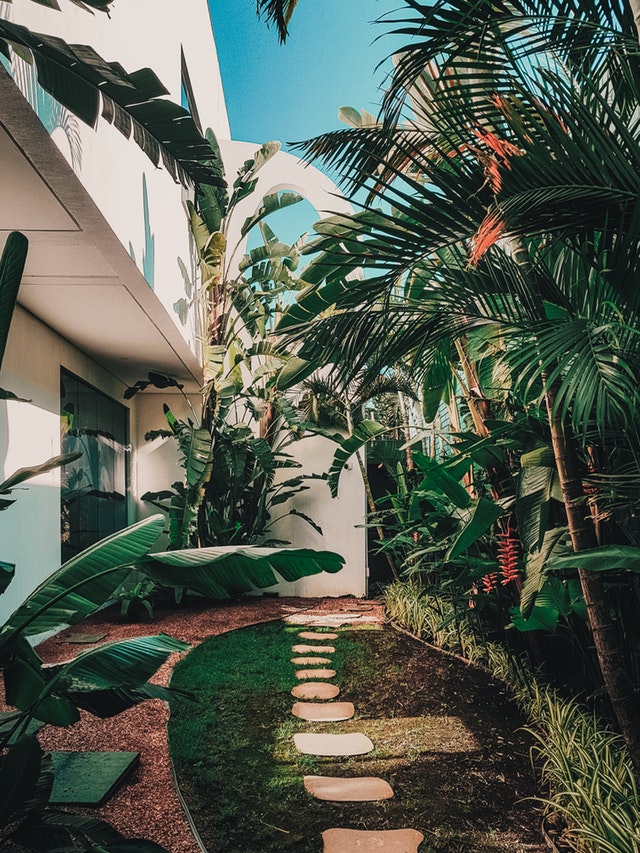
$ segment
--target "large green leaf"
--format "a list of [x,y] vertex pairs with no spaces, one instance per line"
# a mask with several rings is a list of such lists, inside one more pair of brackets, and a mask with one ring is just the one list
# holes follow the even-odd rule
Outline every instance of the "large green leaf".
[[153,842],[137,838],[127,839],[103,820],[62,810],[48,809],[26,819],[13,835],[17,842],[35,853],[50,853],[50,851],[73,851],[82,850],[88,853],[169,853],[166,849]]
[[452,560],[459,556],[489,530],[494,523],[503,513],[502,509],[496,502],[483,498],[479,498],[470,509],[465,511],[463,517],[463,526],[447,554],[447,560]]
[[[0,563],[0,594],[2,594],[7,588],[15,576],[15,565]],[[0,505],[0,509],[2,509],[1,503]]]
[[[415,450],[413,457],[416,464],[426,475],[419,489],[434,489],[446,495],[457,508],[464,509],[470,507],[472,502],[468,492],[465,488],[450,472],[445,466]],[[465,473],[464,469],[461,474]]]
[[7,342],[9,330],[26,260],[28,248],[28,239],[19,232],[11,232],[7,238],[0,260],[0,368],[3,360]]
[[191,487],[201,485],[207,482],[211,473],[212,459],[213,455],[211,433],[204,427],[197,428],[184,422],[178,422],[175,428],[183,458],[183,465],[186,471],[187,486]]
[[155,581],[167,586],[188,588],[214,599],[226,599],[239,593],[271,586],[279,582],[274,570],[285,580],[294,581],[323,571],[334,573],[340,570],[344,564],[344,558],[335,552],[304,549],[274,548],[243,546],[225,546],[197,549],[189,549],[152,554],[140,561],[138,565]]
[[188,651],[189,644],[165,635],[155,635],[105,643],[84,652],[58,669],[48,685],[51,688],[59,686],[64,689],[97,690],[115,687],[140,687],[150,678],[172,653]]
[[0,758],[0,787],[2,794],[0,801],[0,826],[5,826],[13,814],[22,810],[25,802],[32,800],[40,774],[41,760],[43,753],[36,737],[26,735],[19,738],[15,744]]
[[563,569],[567,568],[576,569],[580,568],[590,571],[613,571],[626,570],[634,572],[640,572],[640,548],[632,546],[616,545],[609,545],[554,559],[551,569]]
[[0,494],[6,494],[17,485],[27,480],[65,465],[81,457],[83,451],[76,451],[74,452],[60,455],[53,457],[39,465],[21,468],[19,469],[6,480],[0,484]]
[[161,161],[175,179],[224,186],[224,182],[216,171],[205,164],[215,156],[209,142],[202,137],[190,113],[180,106],[164,98],[168,92],[151,69],[143,68],[128,75],[118,63],[105,61],[91,46],[68,44],[58,37],[32,32],[25,27],[3,19],[0,23],[0,38],[5,50],[7,45],[14,46],[35,62],[40,85],[79,118],[93,127],[100,115],[115,126],[128,139],[131,135],[156,167]]
[[516,511],[519,537],[526,551],[535,551],[541,546],[548,524],[551,493],[556,469],[542,466],[522,466],[517,477],[516,492]]
[[318,366],[316,362],[306,360],[295,356],[290,356],[277,374],[275,386],[278,391],[286,391],[310,376],[316,370]]
[[155,515],[102,540],[68,561],[41,584],[12,615],[0,633],[0,648],[13,639],[16,634],[32,635],[55,628],[62,624],[74,624],[95,610],[111,597],[128,573],[129,567],[147,553],[163,529],[163,516]]
[[520,602],[520,611],[525,620],[529,618],[538,594],[544,583],[548,572],[556,568],[558,559],[571,550],[568,528],[564,527],[559,527],[545,532],[541,547],[536,551],[527,555],[525,562],[525,579],[521,593]]
[[328,474],[328,482],[332,497],[337,497],[340,476],[346,464],[352,455],[356,453],[372,439],[390,429],[376,421],[366,420],[357,425],[350,436],[345,439],[335,453]]
[[242,237],[246,236],[251,229],[266,217],[275,212],[297,203],[303,200],[303,196],[295,192],[289,191],[288,192],[274,193],[266,196],[262,199],[262,203],[254,215],[246,219],[242,226],[241,231]]

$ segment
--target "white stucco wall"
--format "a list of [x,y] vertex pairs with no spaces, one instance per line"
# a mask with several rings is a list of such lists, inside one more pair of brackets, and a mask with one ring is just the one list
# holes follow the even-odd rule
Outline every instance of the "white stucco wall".
[[[16,0],[10,5],[0,2],[0,14],[35,31],[59,36],[71,44],[90,44],[106,61],[118,61],[128,73],[144,67],[151,67],[170,94],[166,97],[179,104],[181,100],[181,47],[184,53],[199,115],[204,129],[211,127],[218,137],[229,138],[229,129],[218,62],[206,0],[189,0],[187,13],[170,0],[141,0],[114,3],[109,17],[102,13],[91,14],[64,0],[60,0],[61,12],[49,9],[29,0]],[[192,317],[183,325],[179,320],[173,306],[185,293],[178,258],[190,269],[189,234],[183,204],[187,192],[162,168],[156,168],[136,144],[100,118],[93,129],[71,116],[69,121],[79,141],[80,161],[72,163],[74,170],[125,248],[134,254],[137,265],[193,350],[197,350]],[[70,159],[69,141],[59,126],[51,135],[65,156]],[[145,222],[145,192],[148,216]]]
[[[3,480],[20,468],[39,464],[60,453],[60,368],[64,368],[122,404],[125,385],[18,306],[13,319],[0,382],[1,386],[32,402],[0,401],[0,475]],[[28,481],[12,493],[17,502],[6,511],[0,512],[0,560],[16,565],[15,578],[0,600],[0,622],[46,577],[60,566],[60,473],[56,470]],[[137,431],[135,408],[129,407],[130,433]],[[131,487],[135,492],[135,468],[131,465]]]
[[[339,498],[332,498],[326,482],[308,481],[309,489],[299,494],[282,506],[276,506],[277,514],[285,517],[274,526],[273,536],[289,541],[293,547],[338,551],[345,559],[345,567],[336,575],[324,573],[292,583],[283,582],[273,589],[282,595],[298,595],[314,597],[347,595],[364,596],[367,591],[367,570],[366,503],[364,488],[359,470],[350,466],[341,476]],[[233,246],[240,238],[240,229],[245,219],[254,213],[264,196],[282,190],[293,190],[305,197],[322,217],[336,213],[351,213],[352,209],[329,178],[313,166],[307,165],[291,154],[279,152],[257,174],[258,182],[255,192],[239,204],[229,231],[228,242]],[[288,451],[302,466],[297,473],[320,474],[329,470],[336,445],[324,438],[311,436],[286,447]],[[227,176],[231,183],[234,179],[238,169],[246,160],[251,159],[260,145],[256,143],[229,141],[220,144]],[[323,530],[322,536],[301,518],[287,514],[292,508],[311,517]],[[312,223],[304,223],[300,229],[301,234]],[[238,260],[243,254],[242,248],[238,254]],[[283,472],[283,477],[295,472]]]

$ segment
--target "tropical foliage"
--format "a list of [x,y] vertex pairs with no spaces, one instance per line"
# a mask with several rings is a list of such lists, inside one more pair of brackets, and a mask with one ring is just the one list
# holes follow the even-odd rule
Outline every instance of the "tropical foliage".
[[[313,478],[296,472],[300,466],[288,452],[288,447],[302,435],[305,425],[286,397],[286,390],[314,368],[282,351],[267,339],[299,284],[296,272],[303,240],[291,245],[281,242],[267,223],[267,216],[302,200],[296,192],[283,192],[266,195],[240,226],[236,223],[238,206],[255,192],[258,171],[280,150],[280,144],[267,142],[240,169],[229,194],[221,183],[198,187],[197,204],[189,204],[190,224],[199,264],[200,288],[194,299],[203,339],[204,369],[201,412],[196,412],[178,382],[152,373],[127,391],[128,398],[149,386],[178,390],[192,416],[179,419],[166,404],[164,410],[168,429],[149,432],[147,439],[170,435],[177,440],[186,477],[185,483],[174,483],[171,490],[145,494],[144,498],[169,512],[170,547],[286,544],[273,539],[271,528],[288,499],[307,487],[305,481]],[[240,248],[252,229],[259,229],[263,243],[241,255]],[[222,178],[225,168],[219,155],[207,165]],[[213,151],[219,151],[215,138],[210,130],[206,134]],[[312,520],[300,512],[285,510],[314,525]]]
[[[199,131],[190,112],[165,98],[168,92],[151,68],[143,68],[128,74],[118,62],[107,62],[92,47],[85,45],[70,45],[60,38],[43,33],[35,33],[22,25],[0,18],[0,50],[10,62],[13,53],[35,67],[40,86],[85,123],[93,127],[100,117],[112,124],[127,138],[132,138],[156,166],[163,165],[175,179],[185,184],[219,182],[219,178],[203,164],[211,157],[210,147]],[[79,6],[89,11],[93,8],[106,12],[111,0],[72,0]],[[35,0],[43,5],[58,9],[57,0]]]
[[[364,370],[376,374],[404,361],[422,391],[431,418],[457,364],[470,430],[453,430],[451,451],[459,455],[475,443],[477,462],[465,487],[474,501],[482,498],[479,467],[491,497],[506,512],[493,551],[511,575],[519,562],[524,572],[523,596],[513,622],[521,629],[555,630],[559,619],[587,618],[607,692],[635,763],[640,766],[636,649],[637,582],[617,546],[637,548],[636,514],[640,492],[637,377],[639,366],[637,175],[638,39],[630,9],[622,3],[479,3],[406,1],[394,21],[396,34],[404,37],[379,120],[351,120],[352,127],[303,144],[302,151],[340,171],[347,190],[365,189],[368,197],[358,213],[321,222],[310,250],[319,253],[304,274],[310,285],[277,328],[300,343],[299,355],[341,365],[347,380]],[[500,435],[498,416],[526,420],[537,441],[525,448],[516,433]],[[576,557],[569,563],[558,560],[568,539]]]
[[[111,536],[69,561],[37,588],[9,618],[0,631],[0,664],[4,677],[6,703],[16,709],[3,719],[0,729],[0,778],[5,795],[0,816],[1,836],[33,850],[53,849],[63,844],[69,849],[115,849],[126,841],[104,822],[47,807],[53,784],[53,770],[50,756],[44,754],[29,726],[33,720],[66,727],[79,720],[79,708],[101,717],[110,717],[150,697],[167,698],[168,690],[148,681],[171,653],[186,650],[187,644],[163,635],[109,643],[90,649],[64,664],[46,668],[28,638],[67,624],[75,624],[98,608],[118,587],[134,563],[148,552],[162,529],[162,518],[157,516]],[[133,849],[155,851],[162,848],[140,840],[128,840]],[[12,573],[3,573],[1,589],[2,593],[12,580]]]

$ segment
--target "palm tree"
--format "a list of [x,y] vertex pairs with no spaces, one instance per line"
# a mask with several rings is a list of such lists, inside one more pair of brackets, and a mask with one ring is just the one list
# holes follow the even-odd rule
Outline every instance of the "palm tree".
[[268,24],[275,24],[280,41],[285,42],[288,35],[288,27],[293,13],[299,0],[257,0],[257,11],[258,15],[264,17]]
[[[334,133],[308,144],[305,149],[344,167],[351,186],[367,185],[373,202],[353,217],[343,217],[322,228],[314,247],[322,252],[315,264],[323,283],[293,308],[284,323],[295,332],[314,315],[313,301],[338,309],[305,328],[301,354],[336,362],[348,352],[353,374],[366,364],[375,370],[409,356],[419,373],[434,347],[447,336],[460,340],[471,328],[485,327],[498,333],[518,391],[524,400],[541,399],[546,407],[574,551],[580,553],[598,546],[598,531],[611,539],[622,534],[613,522],[596,528],[582,484],[581,455],[589,447],[605,459],[616,441],[629,448],[629,457],[637,460],[640,441],[637,430],[640,308],[637,280],[640,239],[638,208],[640,152],[638,133],[640,94],[637,36],[632,13],[624,3],[583,2],[579,9],[533,2],[426,3],[406,0],[407,11],[397,31],[414,38],[397,56],[397,67],[378,126]],[[602,574],[580,568],[580,578],[603,678],[635,766],[640,767],[640,715],[611,616]],[[419,90],[420,98],[405,126],[398,125],[408,92]],[[364,268],[364,280],[347,279],[346,271]]]

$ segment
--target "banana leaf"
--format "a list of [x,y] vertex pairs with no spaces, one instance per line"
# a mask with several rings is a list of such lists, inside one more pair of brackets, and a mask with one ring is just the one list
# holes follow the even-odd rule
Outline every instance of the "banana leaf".
[[269,215],[275,212],[297,203],[303,200],[303,196],[295,192],[289,191],[287,192],[268,194],[262,199],[262,203],[254,215],[246,219],[241,228],[241,233],[243,237],[247,235],[251,229]]
[[355,427],[352,434],[345,439],[335,453],[328,475],[328,482],[332,497],[337,497],[340,476],[345,465],[351,456],[357,452],[373,438],[389,430],[389,428],[375,421],[365,420]]
[[75,624],[95,610],[111,597],[127,575],[131,566],[148,552],[163,529],[163,516],[155,515],[102,540],[69,560],[41,584],[12,615],[0,633],[0,649],[15,639],[17,634],[29,636],[53,629],[62,624]]
[[339,571],[344,564],[344,558],[335,552],[304,549],[274,548],[243,546],[222,546],[198,549],[189,549],[152,554],[138,561],[138,567],[147,573],[151,579],[163,585],[177,588],[186,587],[209,598],[225,600],[236,595],[272,586],[279,582],[275,571],[286,581],[293,581],[325,571],[331,573]]
[[206,164],[214,155],[209,142],[200,133],[190,113],[182,107],[166,99],[168,92],[152,70],[144,67],[128,75],[118,63],[105,61],[92,47],[84,45],[70,45],[59,37],[33,32],[21,25],[5,20],[0,20],[0,50],[9,57],[9,44],[35,63],[39,84],[58,101],[91,127],[95,126],[100,115],[115,126],[127,138],[132,137],[156,167],[162,162],[174,179],[186,185],[190,182],[223,186],[225,182],[216,171]]
[[503,513],[502,508],[494,502],[485,498],[479,498],[471,509],[465,512],[466,521],[460,532],[453,543],[447,555],[446,560],[452,560],[459,556],[489,530],[493,524]]
[[99,819],[61,810],[48,809],[37,814],[31,815],[23,822],[13,837],[17,842],[35,853],[48,853],[55,850],[62,851],[75,851],[82,850],[88,853],[167,853],[166,849],[153,842],[142,839],[127,839],[105,822]]
[[616,545],[610,545],[584,551],[555,559],[551,569],[580,568],[590,571],[611,571],[626,570],[634,572],[640,572],[640,548],[632,546]]
[[529,618],[538,594],[544,583],[548,571],[556,567],[558,559],[562,556],[567,554],[571,547],[568,543],[569,535],[567,527],[560,527],[547,531],[544,535],[542,544],[539,550],[527,555],[525,565],[525,579],[520,598],[520,610],[525,621]]
[[[43,752],[34,734],[21,736],[17,741],[0,760],[0,789],[2,793],[0,800],[0,826],[5,826],[10,818],[17,813],[23,812],[25,802],[33,803],[41,771],[41,761]],[[40,805],[45,805],[48,799],[48,791],[46,798]]]
[[[0,484],[0,494],[7,494],[17,485],[42,474],[63,466],[77,459],[82,455],[82,451],[77,451],[53,457],[39,465],[21,468],[16,471],[6,480]],[[0,503],[0,510],[8,508]]]
[[0,368],[3,360],[7,342],[9,330],[26,260],[28,248],[28,240],[21,232],[11,232],[7,238],[0,260]]

